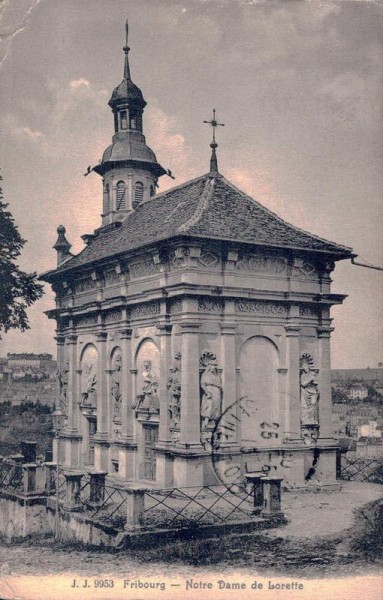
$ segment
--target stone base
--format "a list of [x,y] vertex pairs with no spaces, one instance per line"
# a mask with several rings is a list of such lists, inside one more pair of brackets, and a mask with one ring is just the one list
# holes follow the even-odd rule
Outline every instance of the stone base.
[[181,487],[200,486],[204,485],[204,473],[202,457],[194,457],[174,456],[173,487]]
[[70,467],[77,467],[81,465],[81,448],[82,436],[78,434],[72,434],[64,432],[60,436],[58,448],[59,448],[59,461],[60,463]]

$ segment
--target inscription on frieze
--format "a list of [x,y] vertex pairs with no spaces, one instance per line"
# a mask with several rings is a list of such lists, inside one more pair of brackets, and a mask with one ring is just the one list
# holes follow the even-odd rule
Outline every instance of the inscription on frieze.
[[250,300],[236,300],[235,305],[236,311],[242,313],[254,313],[262,315],[287,315],[287,307],[283,304]]

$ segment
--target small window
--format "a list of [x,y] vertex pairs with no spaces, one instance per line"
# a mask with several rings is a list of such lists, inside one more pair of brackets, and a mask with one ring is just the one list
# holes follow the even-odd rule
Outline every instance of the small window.
[[110,209],[110,201],[109,188],[109,184],[107,184],[105,185],[104,194],[104,199],[105,213],[107,213]]
[[155,189],[154,185],[151,185],[150,188],[150,197],[154,196],[155,194]]
[[144,188],[144,186],[142,182],[138,181],[135,185],[135,193],[134,200],[135,206],[142,202],[143,198]]
[[126,130],[127,128],[127,114],[126,110],[120,112],[120,124],[121,130]]
[[125,210],[126,208],[126,191],[125,184],[123,181],[119,181],[116,186],[116,210]]
[[130,120],[130,129],[136,129],[136,119],[135,117],[131,117]]

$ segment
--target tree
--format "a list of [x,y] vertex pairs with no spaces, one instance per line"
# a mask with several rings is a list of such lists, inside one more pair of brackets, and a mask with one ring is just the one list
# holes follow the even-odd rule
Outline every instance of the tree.
[[15,262],[26,242],[21,236],[15,223],[12,214],[7,210],[8,204],[3,202],[4,197],[0,186],[0,339],[2,331],[4,334],[11,329],[19,329],[23,331],[30,328],[27,315],[27,308],[43,295],[43,286],[37,282],[37,274],[23,272]]

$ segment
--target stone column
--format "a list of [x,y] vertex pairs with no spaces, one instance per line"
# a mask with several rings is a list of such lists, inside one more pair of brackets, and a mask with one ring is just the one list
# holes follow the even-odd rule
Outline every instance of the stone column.
[[333,438],[331,416],[332,412],[331,393],[331,365],[330,342],[330,338],[333,328],[329,327],[320,327],[317,329],[318,337],[318,344],[319,348],[318,357],[319,379],[319,390],[320,394],[319,405],[319,426],[320,424],[319,434],[320,438]]
[[64,453],[65,457],[64,462],[66,465],[74,467],[80,465],[80,445],[81,441],[80,428],[80,415],[78,391],[78,374],[77,370],[78,352],[77,344],[78,338],[76,334],[71,334],[67,337],[68,359],[69,372],[68,375],[67,400],[67,417],[68,417],[66,430],[60,436],[64,449]]
[[97,432],[94,437],[95,451],[95,460],[94,465],[96,470],[103,471],[108,471],[108,401],[107,378],[106,368],[107,362],[107,354],[106,352],[107,332],[97,332],[97,339],[98,358],[97,369]]
[[180,327],[182,338],[182,361],[181,384],[181,416],[180,447],[193,448],[200,450],[202,447],[200,439],[200,387],[199,364],[199,324],[190,322],[188,323],[180,323]]
[[288,368],[287,377],[285,413],[285,426],[284,428],[286,441],[287,439],[295,440],[300,439],[300,414],[301,410],[300,403],[300,396],[299,345],[300,327],[294,324],[289,324],[285,326],[286,336],[286,346],[287,358],[286,363]]

